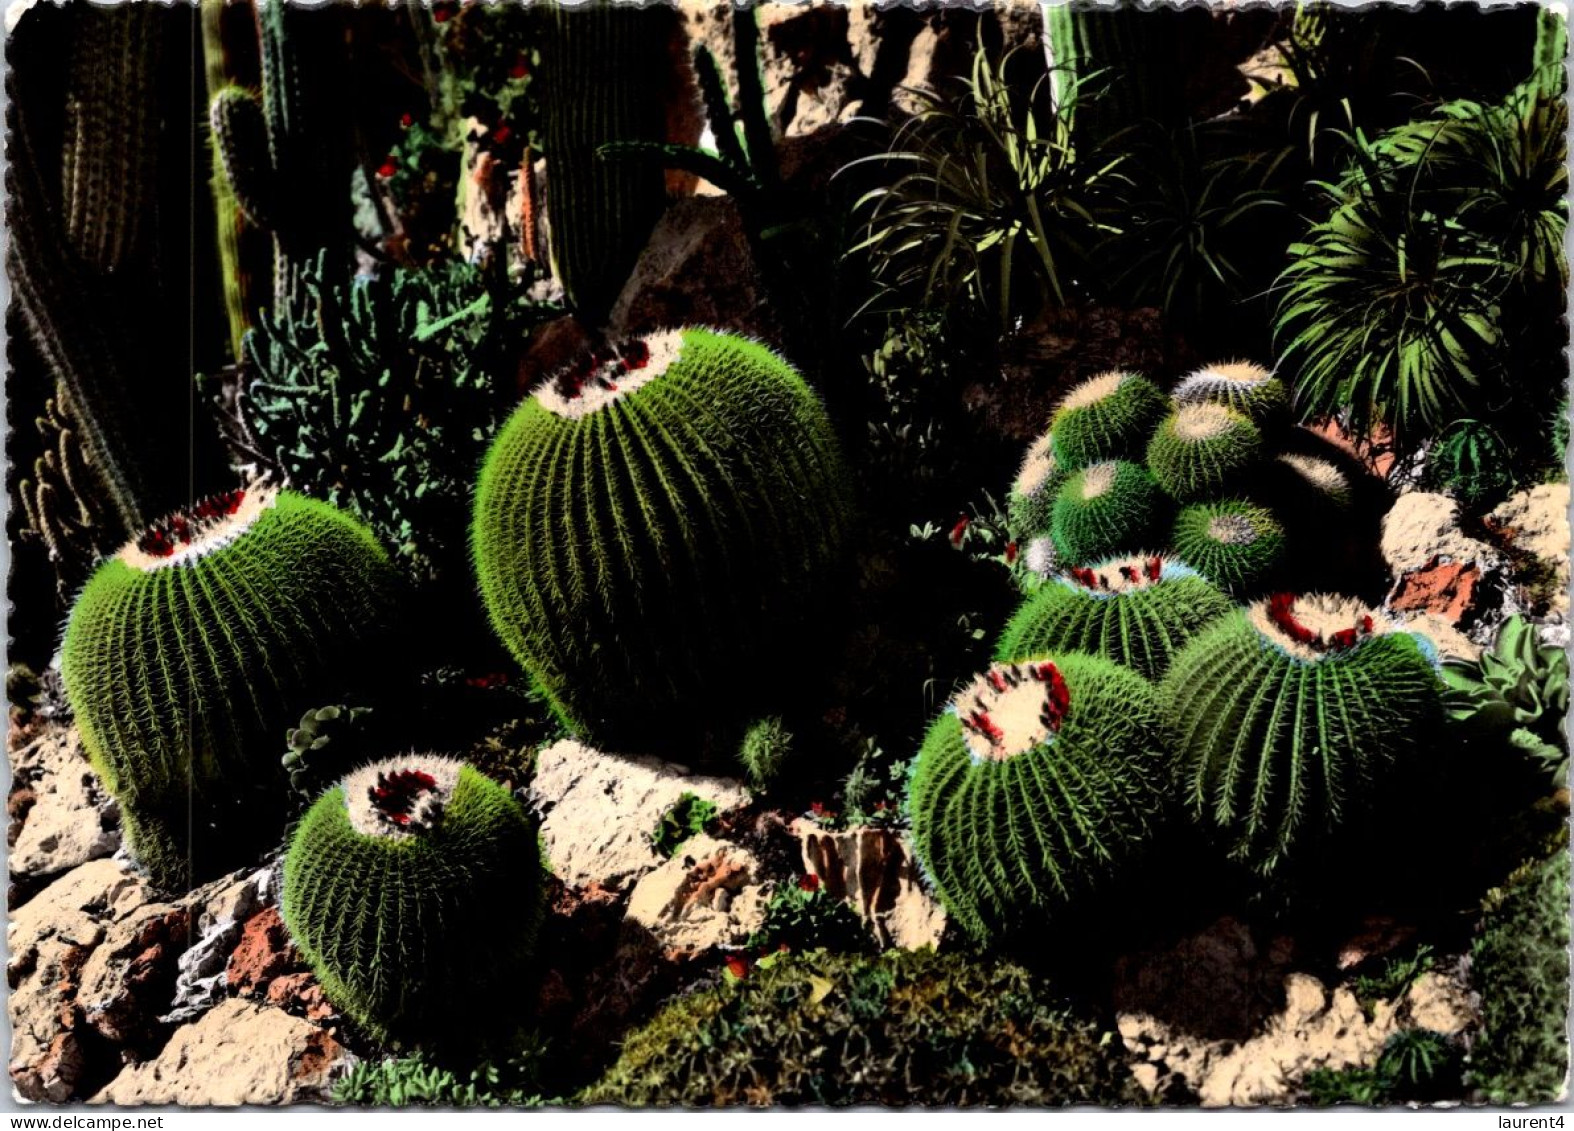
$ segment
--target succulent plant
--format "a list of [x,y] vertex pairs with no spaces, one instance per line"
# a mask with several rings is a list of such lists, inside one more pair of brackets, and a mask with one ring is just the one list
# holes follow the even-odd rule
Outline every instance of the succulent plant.
[[908,802],[915,852],[951,917],[972,936],[985,940],[1040,926],[1076,899],[1102,887],[1146,843],[1165,806],[1163,738],[1157,694],[1147,679],[1105,658],[1068,653],[1040,654],[993,666],[963,689],[931,727],[914,766]]
[[1070,473],[1060,465],[1053,451],[1053,432],[1046,431],[1032,443],[1013,483],[1007,502],[1007,524],[1011,537],[1023,543],[1049,532],[1054,501]]
[[1474,737],[1504,739],[1547,773],[1556,786],[1567,787],[1569,750],[1564,728],[1569,706],[1569,664],[1565,650],[1539,644],[1534,624],[1516,615],[1503,623],[1493,646],[1474,661],[1449,660],[1441,670],[1447,689],[1444,702],[1448,717]]
[[93,765],[120,802],[134,855],[161,887],[178,890],[247,862],[276,838],[285,822],[284,775],[277,750],[278,734],[328,687],[366,677],[397,609],[398,582],[386,554],[365,527],[324,503],[256,485],[215,496],[155,524],[103,563],[81,592],[67,624],[61,656],[65,686]]
[[508,790],[455,759],[411,753],[366,765],[323,794],[297,826],[284,859],[281,913],[288,930],[333,1003],[380,1041],[439,1043],[464,1040],[487,1027],[487,1014],[504,1027],[513,1020],[522,967],[531,953],[541,913],[544,877],[536,827]]
[[1182,507],[1177,515],[1171,542],[1177,557],[1216,585],[1237,596],[1245,595],[1281,564],[1285,554],[1285,531],[1273,513],[1266,508],[1238,499],[1218,501]]
[[1087,568],[1073,568],[1047,582],[1021,605],[1003,631],[995,652],[996,660],[1007,662],[1029,655],[1077,652],[1104,656],[1153,680],[1162,675],[1174,653],[1197,631],[1232,608],[1229,598],[1189,568],[1155,554],[1110,559]]
[[298,725],[289,730],[286,737],[287,750],[280,761],[288,776],[291,790],[307,801],[313,800],[336,774],[326,768],[335,763],[342,767],[354,761],[355,744],[352,738],[363,718],[373,712],[369,707],[334,704],[308,710],[301,717]]
[[1138,550],[1150,538],[1165,509],[1165,500],[1153,478],[1140,466],[1119,460],[1092,465],[1072,474],[1060,490],[1051,509],[1051,534],[1057,558],[1066,566],[1083,566],[1120,552]]
[[691,328],[628,343],[618,352],[593,355],[540,386],[503,427],[484,463],[476,496],[472,539],[481,590],[495,630],[525,669],[579,731],[609,745],[634,744],[647,749],[757,716],[750,701],[768,698],[770,665],[786,661],[805,619],[807,603],[837,560],[850,519],[847,482],[832,426],[817,398],[789,365],[757,342]]
[[1350,506],[1353,498],[1353,487],[1348,475],[1335,464],[1318,456],[1291,452],[1278,454],[1264,469],[1265,478],[1281,480],[1291,494],[1315,510],[1342,510]]
[[952,1106],[1002,1105],[1138,1104],[1143,1098],[1110,1037],[1070,1013],[1042,982],[1017,965],[925,951],[895,951],[869,958],[818,952],[767,959],[729,985],[679,999],[626,1039],[620,1057],[604,1077],[578,1098],[582,1103],[675,1106],[909,1104]]
[[1246,416],[1261,429],[1280,421],[1289,411],[1289,398],[1283,383],[1268,370],[1254,363],[1239,361],[1202,367],[1182,379],[1173,390],[1172,399],[1179,406],[1206,404],[1222,405]]
[[1133,372],[1111,371],[1089,379],[1072,389],[1059,403],[1051,419],[1054,457],[1063,467],[1074,470],[1115,459],[1140,461],[1151,436],[1169,408],[1166,397],[1151,381]]
[[1406,760],[1423,748],[1441,709],[1441,687],[1429,641],[1395,629],[1379,615],[1347,597],[1274,595],[1225,617],[1195,637],[1175,658],[1159,689],[1172,738],[1175,774],[1192,814],[1227,840],[1231,854],[1266,876],[1307,851],[1371,803],[1376,789],[1405,770]]
[[740,746],[738,759],[752,790],[761,791],[768,789],[777,779],[784,765],[791,756],[793,737],[785,728],[780,717],[771,716],[760,720],[749,727]]
[[1161,423],[1147,450],[1147,466],[1156,481],[1170,496],[1187,503],[1220,495],[1243,477],[1243,473],[1258,461],[1264,452],[1261,431],[1244,415],[1221,404],[1204,402],[1182,405]]
[[1481,510],[1505,497],[1515,485],[1515,476],[1510,454],[1501,435],[1492,426],[1476,420],[1460,420],[1451,425],[1440,435],[1430,451],[1427,466],[1427,478],[1433,485],[1454,496],[1468,509]]

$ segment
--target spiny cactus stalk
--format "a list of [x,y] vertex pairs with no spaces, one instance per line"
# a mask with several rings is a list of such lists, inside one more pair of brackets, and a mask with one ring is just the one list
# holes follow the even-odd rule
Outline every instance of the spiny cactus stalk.
[[1260,430],[1245,416],[1220,404],[1203,403],[1180,406],[1160,425],[1147,450],[1147,465],[1154,478],[1169,495],[1185,503],[1216,496],[1240,479],[1245,471],[1261,458],[1263,446]]
[[1102,657],[1067,654],[1052,657],[1041,655],[991,667],[962,691],[930,729],[916,761],[909,797],[914,847],[949,914],[971,935],[986,940],[1044,924],[1075,899],[1103,886],[1148,838],[1164,806],[1162,739],[1157,695],[1148,680]]
[[1071,390],[1059,404],[1051,420],[1054,455],[1061,465],[1072,470],[1115,459],[1141,461],[1150,437],[1168,409],[1168,400],[1152,382],[1132,372],[1112,371],[1091,378]]
[[1266,876],[1305,853],[1370,803],[1376,791],[1423,748],[1441,709],[1441,685],[1429,641],[1394,629],[1381,615],[1346,597],[1276,594],[1228,616],[1200,634],[1178,654],[1159,689],[1172,737],[1176,774],[1193,815],[1227,840],[1232,855]]
[[503,426],[484,463],[476,496],[472,542],[481,589],[493,626],[520,663],[578,731],[607,744],[644,747],[749,720],[751,700],[767,697],[769,671],[786,657],[814,594],[837,559],[850,518],[847,479],[830,423],[819,401],[787,363],[752,340],[690,328],[660,334],[589,357],[540,386]]
[[281,913],[288,930],[333,1003],[378,1040],[435,1044],[466,1039],[491,1016],[504,1023],[516,1019],[522,980],[541,915],[544,877],[536,827],[508,790],[455,759],[411,753],[363,766],[320,797],[297,826],[285,858]]
[[618,143],[661,142],[665,136],[665,115],[661,98],[667,54],[665,45],[674,13],[662,4],[644,8],[595,0],[580,7],[555,6],[551,12],[551,31],[543,49],[542,91],[553,270],[582,321],[595,326],[606,316],[666,205],[664,172],[657,162],[621,159],[601,150]]
[[1283,562],[1286,542],[1284,529],[1270,510],[1238,499],[1184,506],[1177,515],[1172,540],[1173,549],[1177,557],[1216,585],[1238,596],[1244,595],[1257,585]]
[[1088,568],[1073,568],[1046,583],[1018,609],[1004,630],[994,652],[997,660],[1008,661],[1034,654],[1076,652],[1105,656],[1154,680],[1163,674],[1175,652],[1201,629],[1233,607],[1225,595],[1191,569],[1154,554],[1110,559]]
[[1427,477],[1434,485],[1453,495],[1469,509],[1483,509],[1505,497],[1515,485],[1514,466],[1507,446],[1496,429],[1477,420],[1456,421],[1438,439],[1429,454]]
[[1210,365],[1197,370],[1180,381],[1172,392],[1176,405],[1219,404],[1245,415],[1261,428],[1282,420],[1289,411],[1289,398],[1284,384],[1268,370],[1253,363],[1241,361]]
[[235,200],[251,221],[272,234],[274,241],[274,281],[271,311],[301,318],[308,313],[310,297],[300,282],[323,255],[336,280],[347,273],[352,232],[350,187],[354,150],[349,131],[348,63],[341,14],[330,5],[316,11],[284,3],[269,3],[258,8],[263,78],[262,97],[232,85],[216,93],[209,106],[213,141]]
[[176,891],[250,861],[277,836],[283,824],[285,776],[277,751],[278,736],[324,691],[365,671],[396,612],[397,594],[389,558],[364,527],[325,504],[291,493],[254,486],[213,496],[148,528],[101,565],[80,594],[66,627],[61,659],[65,688],[93,765],[120,802],[133,853],[159,886]]
[[1053,451],[1053,433],[1046,431],[1029,448],[1009,494],[1007,524],[1012,537],[1021,543],[1049,531],[1054,500],[1070,473],[1060,465]]
[[1080,566],[1096,562],[1119,552],[1140,549],[1164,511],[1165,501],[1153,478],[1141,467],[1121,460],[1096,464],[1073,474],[1061,489],[1051,510],[1051,530],[1056,553],[1063,565]]

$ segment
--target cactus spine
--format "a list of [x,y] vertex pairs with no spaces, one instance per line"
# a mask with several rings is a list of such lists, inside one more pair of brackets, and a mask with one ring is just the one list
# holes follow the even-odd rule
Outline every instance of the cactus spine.
[[1177,515],[1172,542],[1177,556],[1213,583],[1238,596],[1248,592],[1282,563],[1285,552],[1285,531],[1270,510],[1239,499],[1183,507]]
[[280,736],[325,686],[365,667],[371,646],[392,618],[396,597],[391,564],[366,529],[327,505],[297,495],[255,487],[214,496],[155,525],[103,563],[84,588],[69,617],[62,649],[63,681],[92,763],[121,803],[134,854],[162,888],[179,889],[247,862],[279,833],[284,780],[276,749]]
[[1049,531],[1054,501],[1070,473],[1061,466],[1053,451],[1053,433],[1047,431],[1030,446],[1011,489],[1008,500],[1008,527],[1013,538],[1024,543]]
[[488,1012],[504,1024],[516,1020],[522,967],[529,959],[541,913],[544,876],[536,828],[509,790],[454,759],[414,753],[363,766],[320,797],[297,826],[285,858],[281,917],[332,1001],[377,1039],[429,1043],[459,1040],[486,1026]]
[[1260,431],[1246,416],[1220,404],[1204,403],[1182,405],[1161,424],[1148,447],[1148,470],[1167,493],[1184,503],[1219,495],[1261,457],[1263,445]]
[[1232,604],[1224,594],[1191,570],[1158,556],[1141,555],[1107,561],[1089,568],[1073,568],[1043,586],[1022,605],[1005,628],[995,651],[997,661],[1010,661],[1035,654],[1076,652],[1100,655],[1155,679],[1162,675],[1174,653],[1199,630],[1230,610]]
[[1164,501],[1155,481],[1141,466],[1121,461],[1110,461],[1085,468],[1069,477],[1057,496],[1051,511],[1051,531],[1057,557],[1066,565],[1084,566],[1123,551],[1139,549],[1163,511]]
[[1140,461],[1153,431],[1169,408],[1164,394],[1144,377],[1130,372],[1112,371],[1090,379],[1072,389],[1060,403],[1051,419],[1054,455],[1060,465],[1071,471],[1114,459]]
[[1429,643],[1394,629],[1376,614],[1347,598],[1278,594],[1231,614],[1197,636],[1177,655],[1159,689],[1173,739],[1176,774],[1193,815],[1227,839],[1232,855],[1266,875],[1356,814],[1384,781],[1426,742],[1428,727],[1441,716],[1441,687]]
[[915,764],[909,795],[914,847],[948,912],[974,937],[985,940],[1044,923],[1072,900],[1098,889],[1146,840],[1164,805],[1160,706],[1148,680],[1101,657],[1067,654],[1033,657],[991,668],[958,695],[929,731]]
[[1174,389],[1173,400],[1179,406],[1206,404],[1222,405],[1248,417],[1261,429],[1283,420],[1289,409],[1289,398],[1283,383],[1268,370],[1249,362],[1231,362],[1207,366],[1196,371],[1181,380]]
[[749,721],[749,702],[763,693],[771,665],[782,659],[815,591],[837,558],[849,520],[848,488],[831,424],[817,399],[788,364],[753,341],[703,330],[667,332],[591,358],[542,385],[503,426],[482,467],[471,538],[481,589],[494,628],[525,669],[580,731],[609,744],[650,744],[704,732],[707,719]]

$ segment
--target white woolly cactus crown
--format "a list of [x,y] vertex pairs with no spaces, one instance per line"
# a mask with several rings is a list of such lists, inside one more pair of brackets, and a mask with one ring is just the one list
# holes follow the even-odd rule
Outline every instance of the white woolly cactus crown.
[[1208,400],[1220,392],[1232,389],[1248,389],[1258,387],[1275,378],[1271,371],[1255,363],[1247,361],[1233,361],[1205,366],[1182,379],[1176,386],[1173,393],[1174,399],[1182,404]]
[[1064,582],[1086,590],[1095,596],[1116,596],[1152,586],[1162,581],[1197,576],[1196,571],[1160,553],[1140,552],[1108,558],[1088,567],[1070,567],[1064,571]]
[[1125,381],[1133,379],[1134,375],[1125,371],[1111,370],[1094,376],[1078,384],[1068,391],[1057,408],[1062,411],[1085,407],[1095,404],[1113,395]]
[[405,840],[434,829],[441,823],[444,809],[456,786],[465,763],[456,758],[429,754],[412,753],[369,763],[346,776],[341,783],[349,822],[355,831],[370,837]]
[[1049,660],[1038,660],[1016,663],[997,663],[978,676],[955,697],[950,707],[961,723],[963,738],[974,761],[1005,761],[1043,746],[1061,726],[1069,705],[1069,692],[1058,668]]
[[261,515],[277,503],[278,489],[258,481],[247,486],[209,496],[183,510],[174,512],[154,522],[122,546],[115,556],[127,566],[145,572],[190,564],[234,542],[249,530]]
[[1258,633],[1292,658],[1308,662],[1317,662],[1330,655],[1347,650],[1367,639],[1396,631],[1395,623],[1358,599],[1334,594],[1294,595],[1280,592],[1249,605],[1248,617]]
[[656,333],[588,354],[539,385],[532,394],[541,406],[556,415],[569,419],[580,419],[608,406],[663,375],[681,356],[683,330],[670,330]]
[[1342,500],[1348,496],[1350,484],[1344,473],[1331,462],[1317,457],[1291,453],[1278,455],[1277,460],[1291,470],[1309,485],[1323,494],[1335,499]]
[[1053,476],[1058,466],[1052,451],[1052,433],[1046,431],[1032,442],[1019,469],[1014,485],[1016,492],[1024,496],[1032,495]]

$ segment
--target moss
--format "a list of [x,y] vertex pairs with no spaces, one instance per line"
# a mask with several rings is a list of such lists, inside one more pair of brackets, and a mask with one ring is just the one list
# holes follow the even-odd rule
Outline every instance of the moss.
[[585,1102],[645,1105],[993,1105],[1138,1104],[1142,1097],[1123,1062],[1119,1040],[1070,1015],[1027,972],[1011,964],[990,965],[924,951],[859,958],[818,952],[775,959],[732,984],[680,1000],[627,1039],[618,1063],[581,1097]]

